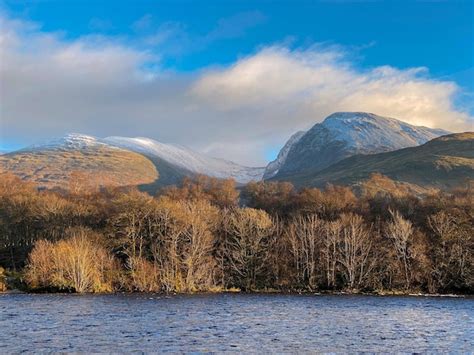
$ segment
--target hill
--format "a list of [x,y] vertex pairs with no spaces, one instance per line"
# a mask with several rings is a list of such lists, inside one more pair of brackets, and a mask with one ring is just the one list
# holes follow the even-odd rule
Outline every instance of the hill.
[[32,147],[0,156],[0,172],[11,172],[24,180],[33,182],[42,188],[53,188],[70,189],[72,180],[90,186],[132,186],[152,183],[158,179],[159,175],[155,166],[148,158],[136,153],[117,148],[99,144],[90,144],[86,146],[78,146],[72,149],[66,145],[61,147],[50,145],[42,148]]
[[414,184],[419,186],[446,189],[455,187],[474,179],[474,132],[465,132],[467,133],[451,134],[434,139],[420,146],[402,149],[390,152],[367,155],[358,155],[344,159],[320,171],[306,171],[305,173],[288,176],[288,180],[298,186],[310,186],[321,187],[329,183],[344,185],[355,185],[369,178],[372,173],[380,173],[396,181]]
[[147,191],[154,192],[161,187],[180,183],[184,177],[191,177],[201,174],[219,178],[233,178],[239,183],[245,183],[252,180],[261,180],[264,168],[245,167],[226,160],[209,157],[182,146],[162,143],[146,138],[109,137],[102,139],[81,134],[69,134],[61,138],[34,145],[18,151],[0,155],[0,172],[11,172],[25,180],[30,181],[43,188],[68,188],[72,173],[78,180],[79,174],[82,180],[97,185],[130,186],[136,185]]

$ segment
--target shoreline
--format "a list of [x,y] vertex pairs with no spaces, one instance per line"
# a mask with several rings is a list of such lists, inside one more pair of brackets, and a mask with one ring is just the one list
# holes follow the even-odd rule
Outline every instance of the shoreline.
[[247,295],[277,295],[300,296],[365,296],[388,297],[420,297],[443,298],[463,298],[467,299],[474,298],[474,294],[444,294],[416,293],[412,292],[408,293],[394,292],[349,292],[345,291],[329,292],[324,291],[320,292],[277,291],[267,291],[263,290],[250,292],[242,291],[228,290],[216,292],[197,292],[181,293],[149,292],[107,292],[87,293],[65,292],[49,292],[27,291],[13,289],[0,292],[0,296],[5,295],[26,294],[31,295],[73,295],[77,296],[94,295],[146,295],[169,296],[188,296],[232,294]]

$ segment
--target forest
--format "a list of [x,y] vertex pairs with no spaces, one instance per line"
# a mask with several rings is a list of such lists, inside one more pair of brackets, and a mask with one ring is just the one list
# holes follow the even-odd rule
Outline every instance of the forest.
[[474,289],[474,193],[470,185],[445,192],[434,191],[418,194],[377,173],[359,189],[330,185],[324,189],[308,188],[298,189],[286,182],[254,182],[238,187],[233,180],[221,180],[204,176],[184,179],[180,186],[166,187],[153,196],[136,188],[96,187],[81,183],[81,178],[72,179],[67,190],[41,190],[11,174],[0,174],[0,291],[9,288],[18,288],[34,292],[168,292],[179,293],[235,291],[256,292],[300,292],[453,293],[472,294]]

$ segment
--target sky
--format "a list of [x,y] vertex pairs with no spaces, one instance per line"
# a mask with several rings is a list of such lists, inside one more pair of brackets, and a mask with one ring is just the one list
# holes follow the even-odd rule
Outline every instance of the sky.
[[75,132],[97,136],[144,136],[164,142],[181,144],[207,154],[254,166],[263,165],[275,157],[279,149],[294,132],[307,129],[336,111],[365,111],[397,118],[409,123],[458,131],[474,130],[474,1],[230,1],[144,1],[40,0],[34,1],[0,0],[0,150],[9,150]]

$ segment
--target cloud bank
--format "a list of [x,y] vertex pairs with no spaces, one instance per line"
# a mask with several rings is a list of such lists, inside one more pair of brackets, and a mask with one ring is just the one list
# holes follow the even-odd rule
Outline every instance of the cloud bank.
[[193,73],[181,74],[160,67],[159,54],[135,47],[117,39],[89,35],[69,42],[57,33],[45,33],[34,24],[17,21],[2,17],[0,35],[0,140],[14,139],[29,143],[73,132],[78,132],[100,136],[118,135],[129,136],[145,136],[166,142],[179,143],[212,155],[251,165],[265,164],[264,154],[269,148],[278,147],[295,131],[308,128],[334,111],[366,111],[397,118],[413,124],[444,128],[453,131],[472,130],[473,120],[469,113],[454,104],[459,88],[455,83],[431,78],[426,68],[397,69],[390,66],[361,69],[351,60],[351,53],[339,47],[318,45],[304,49],[290,49],[283,46],[266,47],[225,67],[209,67]]

